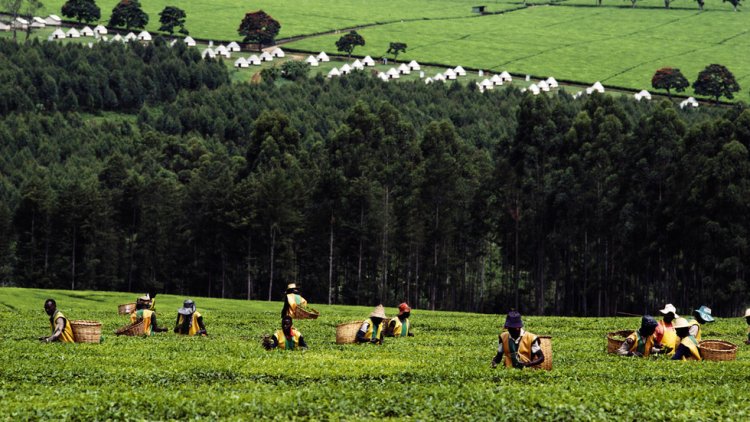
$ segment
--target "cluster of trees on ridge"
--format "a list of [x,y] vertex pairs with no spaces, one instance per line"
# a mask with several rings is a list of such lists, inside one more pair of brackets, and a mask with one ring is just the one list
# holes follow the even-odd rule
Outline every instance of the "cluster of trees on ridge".
[[[320,76],[277,85],[177,84],[175,99],[152,97],[144,89],[137,114],[129,107],[119,114],[92,107],[87,115],[65,111],[65,96],[53,97],[52,104],[35,106],[33,102],[0,115],[0,280],[7,285],[50,288],[145,290],[237,298],[278,299],[288,281],[298,282],[311,302],[359,304],[410,302],[415,307],[496,312],[513,306],[525,312],[605,316],[617,311],[650,312],[665,301],[688,304],[706,303],[725,316],[746,305],[750,191],[750,111],[743,106],[680,111],[671,103],[642,103],[597,94],[580,101],[564,93],[535,97],[512,88],[483,94],[462,84],[383,83],[362,73],[329,81]],[[68,72],[114,51],[142,74],[154,74],[163,62],[180,64],[179,72],[191,73],[190,53],[160,45],[105,45],[92,49],[71,45],[29,44],[25,49],[0,41],[0,49],[17,65],[4,70],[2,80],[23,80],[39,63],[56,62],[56,54],[69,55]],[[84,72],[76,84],[102,84],[94,72]],[[107,82],[116,99],[129,87]]]

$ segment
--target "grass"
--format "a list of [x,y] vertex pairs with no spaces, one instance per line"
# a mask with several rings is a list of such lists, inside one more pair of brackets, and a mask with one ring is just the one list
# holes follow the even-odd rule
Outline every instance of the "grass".
[[[667,66],[680,68],[691,82],[704,67],[712,63],[724,64],[733,72],[741,86],[750,87],[750,56],[736,53],[750,43],[750,19],[746,13],[645,10],[639,9],[549,7],[530,8],[507,14],[477,18],[398,23],[363,29],[359,32],[367,41],[367,45],[354,51],[359,55],[383,56],[389,40],[399,39],[410,47],[398,59],[434,63],[443,63],[490,70],[496,72],[507,70],[513,73],[555,77],[560,80],[593,82],[598,80],[607,85],[651,90],[650,81],[656,69]],[[309,38],[289,44],[290,48],[313,51],[335,51],[336,35]]]
[[[477,4],[474,0],[385,0],[371,2],[364,0],[302,0],[294,2],[291,8],[289,2],[278,0],[261,0],[250,3],[245,3],[234,0],[150,0],[141,2],[144,11],[149,14],[150,22],[146,29],[156,31],[159,27],[159,13],[167,6],[175,6],[184,9],[187,15],[186,26],[193,36],[207,39],[240,40],[237,29],[245,13],[262,9],[281,23],[280,38],[350,27],[392,21],[422,19],[435,19],[453,17],[472,16],[471,7]],[[488,11],[498,11],[518,7],[518,3],[510,0],[486,2]],[[59,14],[64,0],[44,1],[44,9],[39,14]],[[97,2],[101,9],[101,22],[107,22],[117,1],[113,0],[109,3]]]
[[[335,324],[364,318],[372,308],[311,304],[322,312],[320,319],[295,322],[311,347],[307,352],[264,351],[259,337],[278,328],[281,303],[194,298],[210,333],[208,338],[187,338],[164,332],[149,338],[114,337],[111,333],[128,319],[115,313],[118,304],[134,301],[136,294],[4,288],[0,290],[0,352],[8,358],[0,370],[0,398],[4,399],[2,419],[154,419],[370,419],[391,418],[456,420],[530,418],[549,420],[742,420],[750,417],[745,390],[750,367],[750,350],[742,345],[735,362],[674,362],[661,359],[620,358],[605,354],[605,332],[638,326],[638,318],[588,318],[526,317],[525,322],[531,332],[553,336],[553,371],[490,369],[489,362],[495,353],[497,337],[503,320],[501,316],[413,310],[414,338],[386,340],[383,346],[335,344]],[[72,319],[101,320],[105,339],[102,344],[39,344],[36,338],[49,332],[48,318],[41,308],[46,297],[55,297],[61,310]],[[704,327],[704,337],[742,342],[746,328],[744,320],[730,317]],[[159,325],[171,326],[183,296],[158,295]],[[388,307],[386,315],[395,315],[395,308]]]

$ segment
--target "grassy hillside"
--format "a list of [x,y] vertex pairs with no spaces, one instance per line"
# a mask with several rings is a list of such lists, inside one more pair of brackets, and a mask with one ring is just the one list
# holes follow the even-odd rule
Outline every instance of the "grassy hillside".
[[[489,369],[489,362],[495,352],[497,335],[503,319],[499,316],[413,310],[416,338],[388,339],[383,346],[334,344],[335,324],[365,317],[371,308],[313,305],[323,313],[318,320],[296,322],[311,347],[307,352],[268,352],[260,347],[260,336],[277,328],[280,303],[194,298],[205,319],[210,336],[206,338],[183,338],[167,332],[150,338],[117,338],[110,333],[127,320],[115,312],[118,304],[134,300],[133,294],[1,288],[0,293],[0,352],[9,358],[0,369],[0,395],[3,399],[3,419],[184,419],[196,417],[234,419],[307,417],[357,419],[400,417],[420,419],[446,419],[533,418],[575,420],[627,419],[632,420],[671,420],[745,419],[750,417],[745,388],[750,366],[750,352],[743,345],[736,362],[673,362],[660,359],[641,360],[605,355],[605,332],[638,326],[638,318],[582,318],[526,317],[528,330],[554,336],[553,372]],[[69,318],[101,320],[105,337],[103,344],[39,344],[36,338],[49,332],[48,320],[42,309],[45,297],[53,297]],[[746,327],[742,319],[724,319],[704,328],[704,336],[740,342]],[[161,325],[171,326],[183,297],[160,295],[156,303]],[[395,315],[395,308],[387,308],[387,315]]]
[[[359,31],[368,44],[355,50],[358,55],[382,56],[391,40],[406,42],[410,48],[399,59],[415,59],[425,62],[442,63],[541,76],[554,76],[558,79],[592,82],[598,80],[607,85],[651,90],[651,79],[656,69],[667,66],[680,68],[691,83],[700,71],[710,63],[721,63],[731,70],[744,90],[737,95],[747,101],[747,90],[750,86],[750,56],[736,53],[750,42],[750,16],[742,13],[631,9],[554,7],[532,7],[512,13],[478,18],[398,23],[368,28]],[[311,38],[291,43],[289,47],[313,51],[334,50],[338,34]]]

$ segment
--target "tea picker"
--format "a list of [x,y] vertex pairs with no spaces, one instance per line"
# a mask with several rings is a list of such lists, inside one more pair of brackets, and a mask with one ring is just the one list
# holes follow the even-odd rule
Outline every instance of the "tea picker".
[[283,350],[306,350],[308,347],[301,333],[293,327],[293,323],[292,318],[288,316],[283,316],[281,322],[282,328],[274,333],[272,337],[265,336],[263,340],[263,346],[268,350],[276,349],[277,348]]
[[674,322],[675,328],[680,339],[680,341],[672,360],[697,360],[701,362],[702,358],[700,354],[698,341],[694,336],[690,334],[690,324],[685,318],[677,318]]
[[522,321],[521,314],[514,310],[512,310],[507,314],[504,326],[506,330],[499,335],[497,355],[492,359],[491,365],[492,369],[502,362],[508,368],[512,367],[520,369],[539,365],[543,363],[545,359],[540,340],[538,336],[524,330],[524,325]]
[[628,336],[617,351],[617,355],[625,356],[647,357],[652,354],[662,353],[662,346],[656,338],[655,334],[658,324],[654,318],[648,315],[644,315],[641,320],[641,325],[639,329]]
[[408,336],[410,337],[414,336],[413,332],[411,331],[410,320],[409,320],[411,309],[407,303],[401,303],[399,306],[399,314],[395,317],[391,319],[388,325],[388,329],[386,331],[386,335],[390,337],[404,337]]
[[194,301],[190,299],[186,299],[183,304],[183,307],[178,309],[178,313],[174,329],[174,333],[192,336],[197,335],[207,336],[207,332],[204,324],[203,317],[196,309]]
[[50,317],[49,319],[52,333],[49,337],[43,336],[38,340],[48,342],[58,341],[68,343],[74,343],[74,337],[71,325],[67,318],[56,307],[56,303],[54,299],[46,299],[44,306],[44,310]]
[[143,335],[150,336],[155,332],[167,332],[167,327],[158,327],[156,314],[154,311],[150,310],[152,303],[150,296],[148,294],[138,298],[136,302],[136,311],[131,314],[130,317],[131,323],[135,323],[140,319],[144,321]]
[[371,313],[368,319],[363,322],[358,332],[357,330],[355,341],[358,343],[382,344],[383,340],[383,332],[385,327],[384,320],[387,318],[385,314],[383,305],[379,304]]

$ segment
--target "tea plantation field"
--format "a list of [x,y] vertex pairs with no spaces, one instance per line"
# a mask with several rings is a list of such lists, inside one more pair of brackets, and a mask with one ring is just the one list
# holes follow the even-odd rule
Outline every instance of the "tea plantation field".
[[[106,292],[54,291],[0,288],[0,352],[6,358],[0,369],[1,420],[62,419],[259,419],[361,419],[398,418],[432,420],[500,419],[547,420],[747,420],[750,416],[746,382],[750,376],[750,351],[743,345],[735,362],[674,362],[661,359],[643,360],[605,355],[605,332],[638,326],[638,318],[583,318],[527,317],[526,324],[532,332],[554,336],[553,371],[491,369],[501,316],[413,310],[414,338],[387,339],[384,345],[335,345],[335,324],[365,317],[372,308],[313,305],[323,313],[318,320],[296,322],[311,347],[307,352],[265,351],[260,344],[261,335],[276,330],[281,303],[194,298],[205,320],[210,337],[185,339],[169,332],[146,338],[115,337],[112,332],[127,321],[116,313],[117,305],[134,300],[134,294]],[[40,344],[36,338],[49,332],[48,318],[42,309],[45,297],[55,298],[69,318],[101,320],[105,336],[103,344]],[[743,318],[723,319],[703,329],[705,337],[741,342],[746,327]],[[160,325],[172,326],[183,297],[163,295],[157,297]],[[395,308],[389,307],[386,314],[395,315]]]

